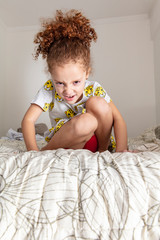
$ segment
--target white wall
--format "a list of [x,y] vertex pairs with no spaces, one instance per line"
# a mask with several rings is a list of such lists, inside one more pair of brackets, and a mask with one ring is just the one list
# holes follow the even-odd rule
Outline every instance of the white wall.
[[129,136],[136,136],[142,132],[143,130],[152,126],[156,123],[155,108],[155,95],[154,74],[153,51],[153,42],[151,41],[150,30],[150,23],[146,16],[138,16],[115,19],[97,22],[96,27],[99,38],[94,50],[95,79],[99,81],[103,84],[113,100],[113,101],[119,109],[127,123]]
[[[125,18],[96,21],[95,26],[99,37],[97,43],[92,46],[93,54],[93,75],[89,78],[100,82],[105,88],[121,112],[127,123],[129,136],[135,136],[139,134],[145,129],[154,125],[156,122],[154,73],[153,58],[153,43],[150,37],[150,28],[149,21],[145,15]],[[7,54],[6,52],[7,60],[6,66],[7,70],[6,77],[5,108],[5,121],[3,129],[6,131],[11,127],[16,130],[20,125],[24,114],[28,107],[30,102],[43,82],[47,80],[49,76],[45,72],[44,62],[41,60],[34,62],[32,55],[34,49],[33,40],[34,35],[37,31],[37,28],[28,28],[26,29],[8,29],[7,34]],[[39,121],[44,121],[49,125],[48,114],[44,112],[42,117]]]
[[[44,64],[42,60],[34,61],[32,55],[34,51],[33,39],[37,29],[32,28],[28,28],[24,29],[14,28],[16,29],[8,29],[7,34],[7,64],[6,66],[7,70],[6,77],[7,75],[6,90],[6,104],[8,107],[5,112],[5,132],[10,128],[17,130],[17,128],[21,127],[21,122],[24,115],[29,106],[32,99],[38,90],[43,84],[43,82],[48,79],[45,72]],[[49,121],[47,114],[42,114],[42,117],[38,120],[42,122],[45,121],[48,125]]]
[[155,81],[156,97],[156,108],[157,124],[160,124],[160,28],[159,31],[157,33],[156,37],[154,41],[154,51],[155,67]]
[[5,74],[6,60],[6,28],[4,24],[0,21],[0,54],[0,136],[4,135],[5,134],[4,127],[4,114],[6,107],[5,100],[5,86],[6,78]]
[[155,4],[152,10],[151,15],[151,29],[152,37],[154,44],[154,65],[155,83],[156,103],[156,114],[157,124],[160,124],[160,1],[155,1]]

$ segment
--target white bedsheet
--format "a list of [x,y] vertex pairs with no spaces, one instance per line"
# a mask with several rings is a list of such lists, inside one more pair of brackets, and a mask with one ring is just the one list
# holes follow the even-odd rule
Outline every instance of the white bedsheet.
[[[114,153],[112,154],[107,151],[102,153],[92,153],[87,150],[69,150],[59,149],[54,151],[34,152],[25,152],[24,142],[14,141],[0,140],[0,240],[89,240],[160,240],[160,148],[159,143],[147,143],[137,146],[141,152],[137,153]],[[44,142],[38,143],[42,146]]]

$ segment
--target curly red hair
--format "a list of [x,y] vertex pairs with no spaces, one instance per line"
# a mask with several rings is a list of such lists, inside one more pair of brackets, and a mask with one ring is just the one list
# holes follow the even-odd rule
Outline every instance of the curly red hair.
[[92,40],[96,42],[97,35],[94,29],[90,24],[90,20],[83,16],[82,13],[73,9],[65,13],[64,14],[61,10],[57,10],[55,18],[46,20],[42,24],[42,30],[35,36],[34,42],[37,46],[35,54],[35,59],[37,59],[41,53],[43,58],[47,60],[48,66],[49,71],[51,72],[54,64],[61,65],[70,61],[76,62],[80,61],[86,69],[90,69],[90,48]]

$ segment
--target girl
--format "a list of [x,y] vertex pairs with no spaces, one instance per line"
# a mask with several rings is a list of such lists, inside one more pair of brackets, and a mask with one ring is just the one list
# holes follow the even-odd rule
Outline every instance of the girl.
[[60,148],[64,148],[81,149],[86,148],[94,152],[97,151],[103,152],[109,148],[112,126],[114,126],[114,131],[116,142],[116,152],[127,151],[127,132],[126,125],[120,113],[104,89],[96,82],[87,80],[91,70],[90,49],[91,40],[96,41],[97,37],[95,30],[90,25],[90,21],[79,12],[74,9],[65,13],[57,10],[55,18],[43,23],[43,30],[36,35],[34,42],[37,46],[35,56],[36,60],[40,54],[46,60],[51,77],[39,91],[33,100],[30,107],[26,113],[22,122],[22,129],[27,150],[35,150],[39,151],[35,137],[35,122],[43,111],[49,110],[49,114],[51,122],[52,128],[45,133],[45,138],[48,143],[40,150],[50,150]]

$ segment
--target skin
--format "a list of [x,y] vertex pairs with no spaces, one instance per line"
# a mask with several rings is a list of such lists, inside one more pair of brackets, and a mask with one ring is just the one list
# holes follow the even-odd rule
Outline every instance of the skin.
[[[119,152],[127,151],[127,130],[125,122],[123,118],[113,102],[107,103],[103,98],[99,97],[90,97],[86,103],[86,113],[76,116],[62,126],[56,133],[52,138],[48,144],[40,150],[49,150],[61,148],[82,149],[87,141],[95,134],[98,140],[98,151],[102,152],[108,149],[112,127],[114,125],[114,131],[116,142],[116,151]],[[57,65],[53,67],[51,74],[53,82],[57,92],[62,99],[66,102],[70,104],[74,104],[82,99],[85,82],[89,75],[89,70],[85,70],[83,65],[79,62],[74,63],[70,62],[61,66]],[[24,117],[22,123],[22,129],[26,146],[28,151],[33,150],[39,151],[36,141],[35,136],[35,123],[43,111],[38,105],[32,104],[29,108]]]

